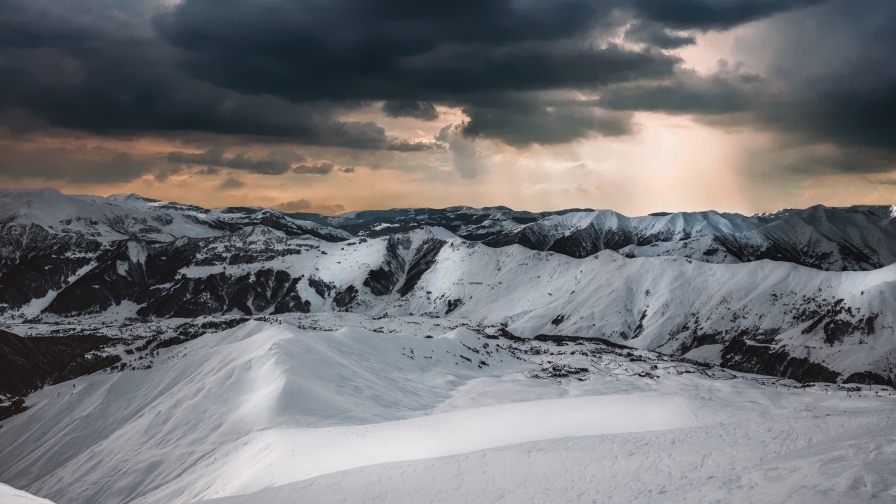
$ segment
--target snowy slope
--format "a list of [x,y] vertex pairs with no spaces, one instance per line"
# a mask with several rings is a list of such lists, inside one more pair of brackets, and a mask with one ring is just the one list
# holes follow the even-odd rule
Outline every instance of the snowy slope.
[[675,257],[628,258],[608,249],[584,260],[515,246],[496,248],[464,240],[438,227],[403,234],[333,243],[306,236],[293,237],[261,225],[213,239],[179,240],[172,244],[152,245],[137,241],[118,242],[117,248],[93,259],[92,267],[47,300],[6,311],[6,320],[102,320],[121,323],[172,317],[191,318],[207,315],[276,315],[346,311],[373,315],[418,315],[457,318],[502,327],[519,336],[558,334],[607,339],[635,347],[682,355],[707,345],[714,349],[716,361],[732,367],[800,379],[840,380],[850,378],[888,383],[896,374],[896,265],[866,272],[827,272],[783,262],[765,260],[741,264],[714,264]]
[[860,206],[845,208],[828,208],[820,205],[803,210],[788,210],[748,217],[737,214],[711,212],[660,214],[630,218],[611,211],[577,212],[548,217],[488,238],[484,243],[498,247],[517,244],[537,250],[548,250],[579,258],[586,257],[602,250],[616,250],[630,257],[659,256],[680,256],[711,263],[734,263],[768,259],[791,262],[823,270],[869,270],[893,263],[896,259],[896,225],[894,206]]
[[[395,209],[338,215],[287,214],[255,206],[209,209],[129,195],[95,196],[0,190],[0,324],[0,361],[23,371],[0,392],[0,481],[58,502],[71,503],[516,502],[859,502],[896,499],[896,390],[896,210],[892,207],[814,208],[750,216],[704,212],[627,217],[611,211],[516,212],[506,208]],[[0,485],[0,501],[25,498],[8,487]]]
[[[0,320],[8,323],[86,321],[121,324],[212,315],[282,315],[348,311],[377,316],[385,314],[456,318],[503,327],[516,335],[560,334],[604,338],[642,348],[718,362],[734,368],[796,378],[891,383],[896,377],[896,300],[895,260],[894,207],[809,208],[748,217],[714,212],[662,214],[631,218],[607,210],[532,214],[501,208],[403,209],[350,213],[334,217],[288,214],[256,207],[208,209],[128,195],[96,196],[65,195],[53,190],[0,192]],[[441,227],[427,227],[434,221],[485,241],[471,241]]]
[[[896,499],[893,424],[882,420],[879,412],[865,411],[873,418],[857,417],[847,401],[817,403],[802,401],[795,407],[788,403],[794,394],[773,393],[774,399],[759,398],[754,404],[767,414],[717,426],[534,442],[461,455],[365,467],[262,490],[253,494],[202,501],[211,504],[291,504],[297,502],[333,503],[342,502],[395,503],[439,502],[502,503],[553,502],[578,503],[602,502],[675,503],[714,502],[799,503],[890,502]],[[747,391],[733,388],[716,398]]]
[[210,210],[195,206],[149,199],[132,193],[112,195],[106,198],[86,195],[65,195],[53,189],[34,190],[0,190],[0,221],[6,226],[15,225],[19,227],[39,226],[53,233],[64,234],[79,234],[102,243],[129,238],[152,242],[168,242],[180,238],[203,238],[219,236],[247,227],[261,224],[294,235],[309,234],[323,239],[342,240],[352,237],[348,233],[312,222],[293,219],[281,213],[258,207],[225,208]]
[[36,497],[28,493],[11,487],[0,482],[0,502],[7,504],[52,504],[52,502],[48,500]]
[[[349,319],[376,330],[345,328],[335,332],[310,331],[283,324],[250,323],[157,352],[152,369],[93,375],[45,388],[28,397],[29,410],[5,421],[0,433],[0,481],[63,503],[186,503],[228,496],[223,502],[430,501],[515,502],[537,499],[589,502],[598,494],[610,501],[701,501],[732,495],[755,501],[830,502],[890,497],[895,490],[896,393],[892,389],[856,392],[822,384],[806,389],[790,381],[745,375],[738,377],[718,368],[704,368],[655,354],[583,342],[518,341],[486,336],[461,328],[439,333],[439,321],[420,319],[370,319],[354,315]],[[338,314],[326,314],[318,322],[340,326],[347,322]]]
[[128,237],[151,242],[166,242],[183,237],[196,238],[220,236],[249,226],[265,226],[292,236],[310,235],[333,243],[357,237],[379,237],[429,227],[442,227],[461,237],[499,247],[516,243],[536,250],[549,250],[575,257],[585,257],[606,249],[616,250],[630,257],[655,256],[681,256],[712,263],[733,263],[769,259],[791,262],[823,270],[869,270],[896,263],[896,206],[857,206],[846,208],[813,207],[802,210],[787,209],[775,213],[750,216],[713,212],[658,213],[639,217],[627,217],[612,211],[571,209],[554,212],[522,212],[503,207],[472,208],[465,207],[402,209],[350,212],[333,217],[304,213],[285,213],[258,207],[234,207],[211,209],[171,202],[158,201],[131,194],[107,196],[64,195],[53,189],[36,190],[0,190],[0,226],[6,226],[5,234],[35,225],[55,234],[76,235],[103,243]]

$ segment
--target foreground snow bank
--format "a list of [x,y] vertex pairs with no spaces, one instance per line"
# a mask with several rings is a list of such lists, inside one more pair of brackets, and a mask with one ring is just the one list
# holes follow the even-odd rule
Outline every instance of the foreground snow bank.
[[635,502],[642,504],[699,503],[830,504],[896,501],[896,422],[889,420],[882,426],[880,417],[869,419],[861,415],[878,416],[861,404],[852,414],[793,417],[787,412],[711,426],[660,431],[559,439],[525,443],[460,455],[363,467],[244,495],[206,501],[202,504],[287,504],[304,503],[329,504],[355,502],[391,504],[440,503],[502,504],[547,503],[612,503]]
[[0,501],[4,504],[53,504],[51,501],[37,497],[28,493],[14,488],[0,482]]
[[[891,389],[858,392],[821,384],[804,390],[767,377],[736,375],[722,369],[701,367],[642,350],[619,349],[588,342],[489,339],[470,330],[427,319],[366,319],[328,314],[315,330],[254,322],[154,352],[152,369],[86,376],[46,388],[26,398],[30,409],[5,422],[0,432],[0,481],[64,504],[183,504],[218,498],[230,504],[330,502],[854,502],[896,498],[896,400]],[[350,321],[372,329],[346,328]]]
[[[692,427],[696,425],[689,411],[677,397],[651,394],[580,397],[507,404],[426,416],[405,420],[378,424],[310,429],[271,429],[246,438],[218,451],[214,462],[200,466],[167,488],[153,493],[138,502],[187,502],[216,496],[242,494],[343,470],[388,462],[425,459],[453,455],[526,442],[575,436],[588,436]],[[207,490],[194,496],[197,488]]]

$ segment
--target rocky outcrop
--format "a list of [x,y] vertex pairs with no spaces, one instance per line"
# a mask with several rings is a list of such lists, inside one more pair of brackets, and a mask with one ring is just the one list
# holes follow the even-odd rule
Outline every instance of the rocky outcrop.
[[110,337],[88,334],[75,334],[64,336],[23,337],[0,329],[0,394],[5,396],[22,397],[45,385],[57,383],[107,368],[119,362],[122,358],[112,355],[107,356],[95,353],[114,341]]

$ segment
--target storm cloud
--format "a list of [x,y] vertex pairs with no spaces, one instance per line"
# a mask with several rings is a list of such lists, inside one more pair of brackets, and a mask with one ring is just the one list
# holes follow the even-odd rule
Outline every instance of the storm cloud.
[[[233,137],[246,142],[278,142],[361,150],[412,153],[448,148],[464,176],[476,176],[477,159],[462,140],[489,139],[517,147],[568,143],[586,138],[623,136],[634,133],[633,111],[650,111],[692,115],[706,121],[772,130],[806,142],[831,142],[866,158],[885,159],[896,143],[896,35],[896,6],[883,0],[462,0],[447,3],[410,0],[334,0],[322,3],[291,0],[186,0],[173,4],[156,0],[138,0],[117,6],[101,0],[0,0],[0,126],[7,135],[63,129],[115,137],[192,134]],[[685,68],[677,51],[696,43],[700,34],[760,21],[779,35],[754,42],[754,48],[777,55],[767,68],[744,70],[735,61],[707,76]],[[463,111],[467,120],[450,128],[450,141],[432,142],[394,138],[375,120],[349,120],[353,112],[374,106],[385,117],[439,122],[439,106]],[[190,164],[272,175],[295,171],[295,164],[280,159],[228,156],[215,149],[202,154],[170,153],[168,164]],[[106,166],[123,168],[108,180],[127,179],[154,170],[148,164],[106,160]],[[805,61],[807,39],[831,48],[820,61]],[[3,163],[2,173],[15,176],[26,164]],[[158,168],[154,173],[162,177],[174,168]],[[321,164],[301,166],[324,173]]]
[[189,153],[177,151],[171,152],[166,156],[167,162],[175,164],[185,164],[204,165],[219,168],[229,168],[237,170],[241,170],[264,175],[278,175],[286,173],[292,169],[291,163],[287,160],[274,158],[255,159],[243,154],[239,154],[229,157],[225,157],[225,150],[219,146],[202,153]]
[[670,43],[656,39],[666,22],[680,29],[725,26],[801,6],[807,1],[705,1],[641,2],[580,0],[515,2],[506,0],[466,1],[438,4],[401,0],[340,0],[321,4],[286,0],[268,2],[187,0],[169,8],[147,0],[134,2],[124,14],[100,1],[66,2],[0,0],[0,53],[3,59],[0,106],[25,109],[50,125],[108,133],[154,131],[190,131],[280,137],[309,144],[381,149],[389,147],[384,130],[374,123],[338,121],[333,108],[359,106],[363,101],[383,100],[386,115],[432,120],[438,117],[433,102],[464,103],[467,95],[597,86],[670,74],[678,59],[650,48],[635,51],[606,41],[620,28],[611,21],[619,10],[645,17],[655,35],[643,39],[661,49]]
[[770,20],[760,32],[744,36],[741,41],[747,47],[774,55],[764,75],[746,71],[725,61],[720,62],[718,70],[710,75],[701,75],[680,68],[670,78],[611,86],[602,90],[599,102],[602,107],[615,110],[635,110],[696,115],[711,124],[723,126],[748,126],[777,133],[793,144],[836,144],[842,151],[825,159],[806,160],[794,166],[797,171],[830,170],[845,172],[875,172],[892,169],[896,161],[896,3],[873,0],[860,0],[853,2],[841,1]]

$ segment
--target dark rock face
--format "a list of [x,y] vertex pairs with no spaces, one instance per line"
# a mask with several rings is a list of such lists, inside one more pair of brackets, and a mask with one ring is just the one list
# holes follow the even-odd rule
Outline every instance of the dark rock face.
[[439,253],[446,242],[436,238],[428,238],[418,247],[409,267],[406,273],[405,280],[398,291],[401,296],[406,296],[416,287],[417,283],[428,270],[436,263]]
[[51,233],[39,225],[0,224],[0,310],[18,309],[35,299],[42,299],[52,291],[59,291],[67,285],[69,279],[76,275],[78,271],[90,264],[93,256],[101,250],[101,244],[80,235],[62,235]]
[[45,385],[58,383],[107,368],[120,362],[121,358],[117,356],[98,356],[89,354],[103,348],[114,341],[109,337],[85,334],[60,337],[56,336],[26,338],[0,329],[0,394],[21,397]]
[[454,299],[449,299],[446,304],[446,308],[445,315],[447,315],[453,312],[463,304],[463,300],[459,298]]
[[[291,279],[289,284],[274,307],[272,314],[293,313],[310,313],[311,308],[311,304],[309,300],[303,300],[297,291],[300,282],[302,277]],[[277,272],[281,274],[286,272]]]
[[813,362],[806,358],[794,357],[785,349],[765,345],[750,343],[740,338],[735,338],[724,347],[722,353],[722,367],[745,372],[789,378],[803,383],[812,382],[836,382],[841,375],[837,372],[832,370],[817,362]]
[[851,374],[843,380],[843,383],[851,383],[873,385],[885,385],[891,387],[896,387],[893,377],[886,376],[886,377],[874,372],[866,371]]
[[393,235],[388,238],[386,245],[386,250],[382,265],[374,270],[370,271],[363,284],[366,287],[375,295],[380,296],[390,294],[403,276],[406,263],[404,254],[411,245],[410,238],[406,235]]
[[623,228],[604,228],[593,224],[581,229],[577,230],[568,235],[560,237],[550,245],[546,250],[578,258],[588,257],[603,250],[612,250],[616,251],[635,243],[635,237],[631,231]]
[[[273,313],[299,312],[310,313],[310,301],[304,299],[298,294],[297,289],[302,278],[293,278],[284,270],[262,269],[234,277],[223,272],[203,277],[180,277],[170,288],[150,290],[145,296],[146,304],[138,310],[137,314],[142,317],[158,317],[163,318],[174,317],[193,318],[205,315],[236,313],[247,315],[264,313],[273,308]],[[137,301],[142,301],[145,297],[139,297]]]
[[308,281],[309,285],[315,292],[320,298],[326,298],[330,295],[328,294],[335,289],[335,285],[331,283],[325,281],[313,275],[310,275]]
[[851,308],[845,307],[844,300],[838,299],[832,303],[806,327],[802,330],[802,334],[809,334],[821,327],[824,336],[824,340],[827,344],[832,346],[842,341],[848,336],[855,334],[869,336],[874,333],[875,325],[878,315],[874,313],[859,317],[853,313]]
[[393,235],[388,238],[385,255],[382,265],[369,272],[363,284],[376,296],[383,296],[393,293],[401,281],[401,285],[397,291],[401,297],[408,295],[415,288],[417,283],[428,270],[436,263],[439,254],[446,241],[433,237],[427,238],[413,250],[410,235]]
[[338,292],[334,297],[334,304],[340,311],[347,311],[356,300],[359,293],[358,289],[355,286],[351,285]]
[[12,401],[6,406],[0,406],[0,420],[6,419],[23,412],[28,409],[25,405],[25,400],[22,398],[17,398]]
[[60,291],[47,307],[44,312],[64,316],[84,315],[101,312],[126,300],[144,300],[151,296],[155,285],[171,282],[182,268],[192,264],[203,243],[198,240],[184,240],[178,244],[149,244],[135,240],[123,240],[112,244],[95,256],[96,266]]

